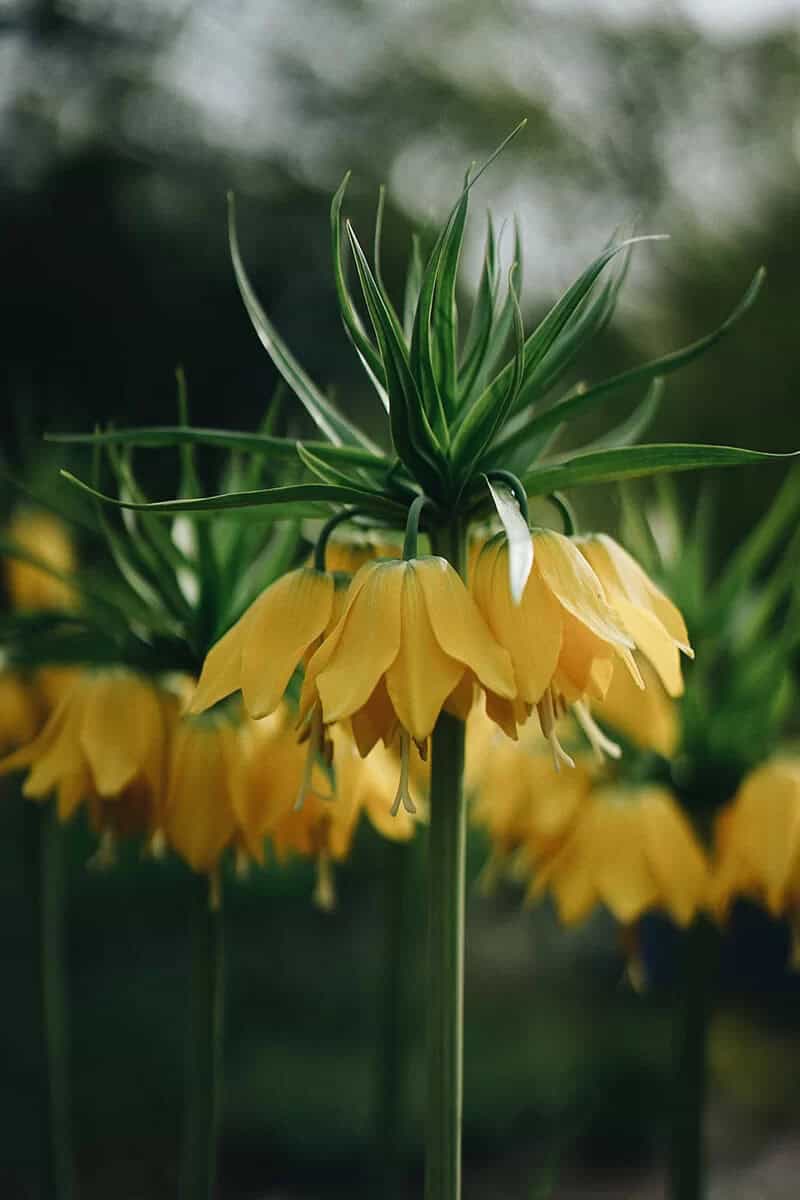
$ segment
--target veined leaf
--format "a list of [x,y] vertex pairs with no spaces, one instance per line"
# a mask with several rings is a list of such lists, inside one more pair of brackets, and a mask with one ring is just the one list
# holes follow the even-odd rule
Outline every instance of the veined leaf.
[[459,371],[460,388],[459,405],[469,405],[478,384],[494,324],[494,312],[498,282],[497,259],[497,247],[491,214],[488,214],[484,260],[476,296],[464,345],[461,364]]
[[[492,328],[492,333],[477,375],[470,393],[469,403],[484,390],[505,349],[515,321],[515,298],[508,290]],[[512,262],[516,264],[515,276],[517,297],[521,294],[523,278],[523,248],[522,235],[519,219],[514,219],[514,246]],[[468,406],[467,397],[463,396],[463,406]]]
[[468,194],[465,189],[463,202],[458,208],[450,231],[444,238],[437,268],[432,309],[430,315],[432,327],[432,361],[439,394],[448,417],[454,413],[458,399],[457,389],[458,363],[457,357],[458,319],[456,300],[456,286],[462,248],[468,204]]
[[233,195],[229,193],[229,239],[231,256],[239,290],[255,330],[277,369],[300,400],[317,426],[335,444],[359,445],[373,451],[377,451],[365,434],[334,407],[307,375],[279,336],[260,305],[245,270],[240,254],[235,219],[235,208]]
[[697,444],[664,443],[633,446],[577,455],[568,461],[552,467],[544,464],[527,473],[522,481],[529,495],[539,495],[575,486],[602,483],[669,472],[760,463],[796,457],[797,453],[769,453],[734,447]]
[[523,517],[517,498],[509,487],[499,481],[492,482],[488,477],[484,477],[507,538],[508,550],[509,583],[511,595],[515,605],[520,603],[533,565],[534,557],[533,541],[527,521]]
[[[323,458],[307,448],[301,441],[296,442],[298,456],[307,469],[325,482],[348,487],[361,485],[359,481],[353,479],[352,476],[338,469]],[[364,482],[364,488],[379,496],[384,494],[371,483]]]
[[403,521],[406,515],[406,507],[385,496],[378,497],[373,493],[358,488],[323,484],[299,484],[205,497],[141,503],[125,501],[102,493],[63,469],[60,474],[71,483],[100,500],[115,507],[155,513],[175,513],[200,514],[277,505],[289,516],[305,515],[304,506],[308,504],[315,506],[313,515],[319,515],[318,507],[320,503],[329,505],[352,504],[383,517]]

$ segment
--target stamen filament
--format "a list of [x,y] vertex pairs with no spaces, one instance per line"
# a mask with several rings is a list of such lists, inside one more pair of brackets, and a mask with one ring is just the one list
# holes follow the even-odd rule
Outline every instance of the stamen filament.
[[409,791],[409,774],[410,736],[405,730],[401,734],[401,753],[400,776],[397,792],[391,810],[391,815],[396,816],[401,806],[410,814],[416,813],[416,807]]
[[606,736],[594,720],[588,707],[584,701],[578,701],[572,706],[579,724],[586,735],[598,760],[603,761],[605,755],[613,759],[619,759],[622,755],[622,750],[618,743]]

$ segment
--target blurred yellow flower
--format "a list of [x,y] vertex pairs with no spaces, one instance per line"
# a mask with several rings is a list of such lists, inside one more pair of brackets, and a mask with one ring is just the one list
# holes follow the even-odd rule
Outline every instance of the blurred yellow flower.
[[515,602],[510,589],[507,540],[501,535],[489,540],[475,562],[472,581],[474,598],[495,637],[510,653],[518,694],[516,701],[489,695],[486,711],[513,737],[517,726],[536,705],[542,730],[558,758],[570,761],[561,749],[554,731],[556,721],[567,705],[587,697],[602,698],[609,686],[616,659],[621,659],[638,683],[642,683],[631,653],[634,643],[606,599],[602,585],[584,557],[567,537],[550,530],[536,529],[532,532],[534,562],[519,603]]
[[[21,510],[12,520],[6,532],[9,538],[59,572],[70,573],[76,568],[73,544],[66,526],[59,518],[44,511]],[[66,607],[74,602],[74,593],[68,584],[30,563],[8,556],[4,563],[6,587],[12,607],[23,610],[54,609]]]
[[[468,789],[473,793],[472,818],[476,824],[485,828],[492,845],[492,868],[500,868],[516,851],[523,849],[529,862],[553,853],[569,834],[588,796],[592,783],[592,769],[586,761],[578,759],[574,770],[558,771],[553,763],[548,742],[533,723],[524,727],[519,742],[507,739],[483,714],[476,712],[470,720],[467,730],[466,778]],[[562,730],[560,736],[569,737],[569,731]]]
[[680,725],[678,709],[675,702],[667,693],[655,670],[646,659],[639,659],[638,663],[645,685],[644,691],[638,688],[627,671],[615,671],[604,700],[591,703],[592,713],[643,749],[652,750],[667,758],[674,754],[680,737]]
[[630,554],[608,535],[597,533],[575,539],[575,543],[600,580],[609,603],[618,615],[622,625],[643,655],[651,662],[670,696],[679,696],[684,691],[679,652],[693,657],[685,622],[678,608],[652,581]]
[[198,717],[183,715],[175,724],[169,749],[165,801],[163,808],[163,829],[168,843],[197,873],[212,874],[224,850],[234,842],[237,829],[237,811],[241,808],[247,781],[246,777],[250,723],[240,720],[234,709]]
[[201,713],[228,695],[241,689],[246,710],[252,718],[264,718],[278,707],[293,672],[325,631],[333,612],[335,587],[333,577],[312,567],[301,567],[280,578],[265,590],[208,653],[188,711],[192,714]]
[[325,552],[325,566],[327,572],[354,575],[365,563],[373,560],[400,557],[401,546],[364,539],[356,540],[346,540],[338,537],[328,539]]
[[5,753],[32,740],[41,724],[41,712],[35,691],[31,683],[13,671],[3,670],[0,673],[0,753]]
[[584,919],[598,903],[603,903],[623,925],[631,923],[651,908],[664,908],[677,923],[686,927],[707,900],[709,873],[706,857],[688,820],[668,789],[653,785],[622,790],[619,786],[601,787],[592,793],[565,843],[552,855],[541,859],[529,889],[530,898],[552,891],[562,922],[572,924]]
[[365,564],[350,583],[343,615],[308,663],[300,707],[301,719],[317,711],[326,726],[349,718],[360,753],[365,756],[379,739],[389,746],[399,731],[401,737],[403,772],[396,802],[414,808],[403,781],[407,776],[409,737],[423,749],[443,707],[455,693],[462,712],[464,683],[470,688],[473,679],[503,698],[512,699],[516,693],[509,656],[493,639],[458,574],[445,559],[431,556],[410,560],[390,560]]
[[68,690],[35,739],[0,762],[0,773],[29,767],[22,794],[37,800],[56,792],[60,820],[66,821],[84,800],[91,798],[110,804],[124,801],[129,790],[146,789],[154,804],[162,789],[166,735],[165,700],[153,683],[125,669],[84,672]]
[[712,881],[712,900],[715,911],[724,918],[737,895],[745,895],[763,903],[774,916],[797,909],[800,904],[800,759],[774,760],[761,765],[745,778],[732,802],[718,814],[715,832],[716,863]]

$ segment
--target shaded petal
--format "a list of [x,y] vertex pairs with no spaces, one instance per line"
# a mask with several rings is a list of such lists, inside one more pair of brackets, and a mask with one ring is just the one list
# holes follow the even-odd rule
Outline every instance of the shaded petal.
[[677,922],[684,926],[689,924],[706,896],[709,879],[707,860],[695,836],[690,823],[669,793],[664,789],[652,786],[639,795],[639,814],[645,851],[652,872],[662,896],[663,903]]
[[362,757],[366,757],[379,740],[387,746],[393,741],[397,728],[397,717],[387,690],[385,678],[382,676],[365,705],[353,714],[350,721],[353,735],[358,750]]
[[241,650],[241,683],[245,707],[252,718],[261,718],[274,711],[280,703],[289,680],[309,647],[323,632],[329,620],[333,606],[334,584],[332,577],[311,568],[299,568],[276,581],[256,600],[246,614]]
[[205,658],[197,685],[188,705],[187,712],[191,714],[201,713],[235,691],[240,690],[242,679],[242,645],[246,628],[246,620],[251,610],[248,610],[223,636],[211,649]]
[[414,561],[411,568],[421,587],[434,636],[446,655],[469,667],[484,686],[499,695],[510,699],[517,693],[508,654],[494,638],[470,594],[455,569],[443,558],[428,557]]
[[615,602],[615,606],[626,629],[634,640],[638,648],[653,665],[669,695],[676,697],[684,693],[679,651],[676,644],[653,613],[644,608],[640,608],[620,596]]
[[351,586],[355,586],[364,571],[362,585],[348,605],[340,622],[308,665],[308,679],[314,682],[322,704],[323,718],[327,724],[351,716],[368,700],[381,677],[398,655],[401,637],[401,597],[403,582],[408,569],[407,564],[400,562],[366,564]]
[[102,796],[116,795],[147,766],[153,742],[161,739],[161,711],[157,696],[152,687],[140,679],[115,674],[95,677],[87,693],[80,730],[80,743],[92,772],[98,793]]
[[[395,659],[386,671],[386,686],[399,721],[419,744],[431,734],[444,702],[460,682],[465,672],[464,662],[457,660],[444,652],[433,630],[422,585],[423,572],[417,570],[417,563],[410,564],[404,574],[401,598],[401,634],[399,650]],[[463,594],[468,595],[459,580]],[[424,560],[438,562],[445,560]]]
[[600,581],[588,562],[568,538],[551,530],[536,530],[534,534],[535,551],[534,570],[543,580],[565,609],[601,639],[617,645],[633,647],[633,642],[617,621],[614,611],[609,605]]

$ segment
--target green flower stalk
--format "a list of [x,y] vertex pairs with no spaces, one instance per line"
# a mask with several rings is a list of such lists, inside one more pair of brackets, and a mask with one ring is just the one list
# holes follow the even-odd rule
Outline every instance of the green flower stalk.
[[[573,487],[677,470],[765,461],[774,456],[730,447],[639,443],[662,398],[662,379],[718,342],[753,302],[763,278],[759,272],[726,322],[691,345],[597,383],[563,390],[562,379],[578,355],[611,318],[632,250],[645,237],[613,242],[586,268],[531,333],[525,334],[518,297],[522,278],[522,243],[517,231],[513,262],[501,270],[498,238],[490,221],[480,283],[469,323],[461,326],[456,285],[469,201],[483,169],[470,172],[427,257],[412,253],[403,305],[396,306],[383,283],[380,259],[381,203],[372,263],[351,223],[342,219],[347,178],[332,198],[331,225],[334,275],[343,323],[386,419],[385,444],[379,445],[326,397],[286,346],[258,301],[242,260],[231,199],[229,227],[231,254],[241,296],[257,334],[284,381],[318,431],[316,440],[182,426],[105,431],[83,439],[118,455],[131,447],[197,444],[250,451],[274,471],[274,485],[150,503],[130,493],[120,500],[69,477],[96,498],[139,513],[153,536],[157,516],[218,516],[230,530],[235,510],[259,510],[276,518],[327,517],[347,508],[357,524],[374,535],[407,527],[404,556],[368,562],[357,572],[328,624],[281,603],[266,634],[248,614],[218,642],[205,664],[202,706],[241,688],[251,715],[264,715],[298,667],[304,679],[287,683],[309,748],[309,768],[332,765],[331,726],[348,725],[363,756],[380,741],[400,751],[395,811],[414,809],[408,783],[412,743],[432,759],[428,869],[428,969],[425,989],[428,1018],[427,1200],[456,1200],[460,1196],[464,879],[463,722],[478,692],[485,692],[488,711],[510,732],[536,709],[555,750],[554,720],[561,703],[577,701],[587,686],[600,686],[615,655],[628,663],[632,641],[616,624],[595,574],[568,539],[556,533],[528,530],[527,497],[557,495]],[[508,582],[507,647],[498,643],[483,614],[496,611],[491,596],[472,594],[465,583],[468,529],[489,517],[500,524]],[[644,389],[638,408],[599,440],[564,456],[553,451],[553,438],[572,420],[634,387]],[[521,602],[550,622],[549,667],[520,661],[517,627]],[[265,638],[280,648],[286,677],[278,687],[265,664],[263,688],[253,670]],[[361,295],[358,305],[346,280],[345,246],[349,251]],[[433,554],[417,551],[417,527],[428,537]],[[487,588],[498,586],[502,573],[494,561]],[[266,611],[278,593],[255,602]],[[568,521],[569,505],[560,498],[559,510]]]

